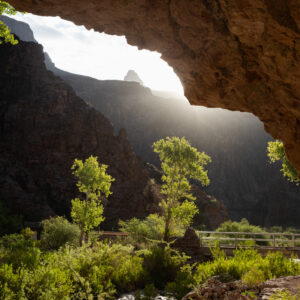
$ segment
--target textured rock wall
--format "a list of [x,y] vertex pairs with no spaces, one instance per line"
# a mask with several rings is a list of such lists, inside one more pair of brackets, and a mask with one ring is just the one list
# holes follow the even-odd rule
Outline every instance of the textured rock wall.
[[20,42],[17,46],[2,45],[0,49],[0,200],[16,213],[24,215],[26,220],[39,220],[54,214],[68,215],[70,210],[70,200],[78,195],[75,180],[71,173],[71,167],[75,158],[85,159],[91,155],[98,156],[100,162],[109,165],[108,171],[116,180],[112,185],[113,194],[109,198],[105,208],[106,224],[112,226],[117,224],[119,218],[126,219],[134,216],[141,217],[156,209],[159,198],[158,188],[151,182],[147,172],[143,168],[129,144],[125,130],[120,132],[118,136],[114,136],[112,124],[100,113],[90,107],[73,92],[72,88],[45,68],[42,47],[35,43]]
[[41,15],[58,15],[79,25],[83,24],[100,32],[126,36],[129,43],[143,49],[155,50],[162,53],[162,58],[169,63],[180,78],[185,90],[185,94],[191,103],[205,106],[252,112],[264,122],[265,128],[272,136],[283,140],[290,160],[300,171],[300,63],[300,2],[296,0],[146,0],[135,1],[119,0],[114,1],[106,0],[101,1],[61,0],[35,1],[31,0],[13,0],[9,2],[19,10]]
[[[16,47],[8,44],[0,46],[0,200],[14,212],[25,216],[25,220],[33,221],[42,219],[56,214],[63,215],[68,215],[70,211],[70,200],[78,195],[75,181],[70,169],[75,158],[84,159],[91,155],[98,156],[100,162],[108,165],[108,171],[116,180],[112,185],[112,194],[105,203],[106,229],[117,225],[119,218],[124,220],[134,217],[142,217],[158,210],[158,202],[160,201],[159,186],[150,180],[149,173],[140,162],[129,144],[125,130],[120,130],[119,135],[114,135],[113,128],[110,122],[99,112],[89,106],[62,80],[46,69],[41,45],[29,42],[20,42]],[[197,203],[204,215],[207,226],[213,229],[229,218],[223,203],[217,201],[211,204],[209,195],[197,190]]]

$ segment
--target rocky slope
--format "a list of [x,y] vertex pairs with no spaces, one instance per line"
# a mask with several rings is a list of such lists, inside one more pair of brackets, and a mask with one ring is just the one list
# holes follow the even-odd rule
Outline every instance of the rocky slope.
[[273,139],[264,130],[262,123],[252,115],[238,112],[233,112],[217,109],[209,109],[191,106],[179,99],[155,96],[150,89],[146,88],[135,82],[109,81],[101,81],[89,77],[73,74],[57,69],[47,56],[46,62],[47,67],[71,85],[79,96],[109,118],[116,130],[124,127],[128,133],[128,137],[134,150],[144,161],[148,161],[158,166],[159,162],[151,147],[153,142],[167,136],[185,136],[194,146],[212,156],[213,163],[208,166],[211,183],[205,191],[224,202],[232,219],[239,220],[243,217],[256,224],[266,226],[276,225],[291,226],[300,226],[300,204],[299,200],[300,194],[299,188],[293,184],[288,183],[282,176],[279,165],[269,165],[266,153],[267,142]]
[[61,80],[45,69],[42,48],[39,44],[21,42],[16,46],[4,45],[0,47],[0,67],[2,71],[0,75],[0,121],[1,184],[0,195],[2,200],[16,212],[21,213],[32,220],[42,218],[55,213],[68,214],[70,201],[76,195],[75,182],[71,175],[70,168],[75,158],[85,158],[92,154],[98,156],[101,163],[109,164],[108,171],[116,180],[112,188],[113,194],[109,199],[105,211],[107,223],[116,223],[119,218],[127,218],[133,216],[140,216],[154,209],[157,200],[157,196],[149,180],[147,173],[141,166],[129,144],[124,130],[118,136],[114,136],[112,125],[102,114],[89,107],[85,102],[76,96],[72,89]]
[[[0,47],[0,189],[0,200],[14,212],[25,216],[25,220],[35,221],[55,214],[68,215],[70,208],[70,201],[77,193],[74,179],[70,169],[75,158],[84,159],[92,154],[98,156],[100,162],[109,165],[108,171],[116,180],[112,186],[113,193],[105,204],[106,228],[116,226],[119,218],[126,219],[134,216],[141,217],[150,212],[156,211],[159,198],[159,187],[151,181],[148,173],[137,158],[128,141],[126,131],[122,130],[115,136],[110,122],[99,112],[89,106],[75,94],[71,87],[45,68],[42,46],[31,42],[21,42],[15,46],[5,44]],[[228,218],[226,214],[223,220]]]
[[191,103],[211,107],[218,107],[242,111],[252,112],[263,121],[266,129],[274,138],[283,139],[290,161],[300,170],[300,83],[300,0],[201,0],[197,1],[175,0],[154,0],[133,1],[117,0],[112,6],[110,0],[85,2],[78,0],[53,0],[43,1],[21,0],[11,0],[10,3],[20,10],[42,15],[59,16],[100,32],[117,35],[125,35],[129,44],[162,53],[162,58],[170,64],[183,83],[185,94]]

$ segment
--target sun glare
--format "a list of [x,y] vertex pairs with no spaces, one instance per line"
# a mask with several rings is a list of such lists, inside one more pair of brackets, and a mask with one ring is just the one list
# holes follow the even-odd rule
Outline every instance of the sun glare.
[[128,45],[124,36],[113,36],[88,30],[83,26],[77,26],[71,22],[62,19],[58,17],[42,17],[29,14],[17,14],[14,18],[29,24],[34,33],[35,39],[44,46],[44,51],[48,53],[55,64],[58,68],[75,73],[90,76],[101,80],[110,79],[123,80],[128,70],[135,70],[143,81],[145,85],[154,90],[162,90],[171,91],[183,95],[183,89],[179,79],[175,74],[172,68],[164,61],[160,57],[159,53],[146,50],[140,50],[136,47]]

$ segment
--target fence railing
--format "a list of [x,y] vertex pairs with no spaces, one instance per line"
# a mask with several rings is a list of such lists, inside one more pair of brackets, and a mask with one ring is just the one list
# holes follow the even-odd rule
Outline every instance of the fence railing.
[[220,246],[236,246],[234,247],[243,246],[247,246],[260,247],[267,246],[275,248],[285,247],[298,248],[300,249],[300,234],[288,233],[273,233],[263,232],[259,233],[245,232],[226,232],[204,231],[198,231],[199,236],[201,240],[202,245],[206,245],[210,246],[214,244],[218,239]]

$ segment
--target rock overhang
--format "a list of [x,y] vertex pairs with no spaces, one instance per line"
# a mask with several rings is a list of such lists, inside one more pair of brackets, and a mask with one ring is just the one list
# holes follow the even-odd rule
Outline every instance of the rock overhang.
[[141,49],[146,49],[160,52],[163,58],[174,70],[181,80],[187,97],[192,104],[251,112],[264,122],[265,128],[274,138],[280,139],[284,142],[288,157],[295,167],[300,171],[300,2],[296,0],[161,0],[145,0],[137,1],[119,0],[113,1],[105,0],[101,1],[93,0],[85,2],[78,0],[50,0],[46,2],[29,0],[11,0],[10,2],[17,10],[33,13],[38,15],[59,16],[80,25],[113,35],[125,35],[129,44],[137,46]]

